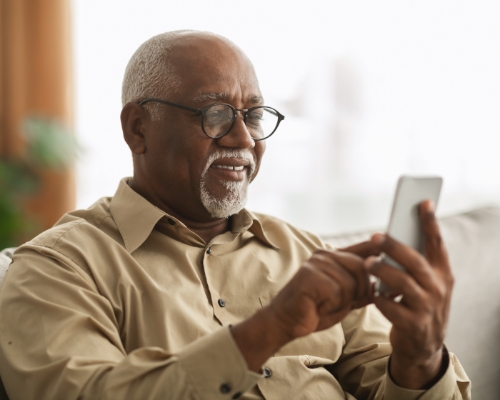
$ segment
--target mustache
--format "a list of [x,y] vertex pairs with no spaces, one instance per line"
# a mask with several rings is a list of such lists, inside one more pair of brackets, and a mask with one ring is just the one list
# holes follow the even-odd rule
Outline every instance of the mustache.
[[217,150],[209,156],[205,167],[202,173],[202,179],[210,167],[216,160],[223,158],[235,158],[242,159],[248,162],[248,171],[249,181],[253,177],[256,167],[256,162],[253,156],[250,152],[241,150]]

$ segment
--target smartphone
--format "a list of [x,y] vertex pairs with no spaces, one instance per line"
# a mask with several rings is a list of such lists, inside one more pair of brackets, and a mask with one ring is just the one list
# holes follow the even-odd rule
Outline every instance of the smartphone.
[[[420,221],[418,207],[420,203],[426,200],[432,200],[436,208],[442,185],[442,178],[437,176],[422,177],[406,176],[401,176],[398,181],[389,224],[387,234],[400,242],[413,248],[423,254],[424,252],[424,237]],[[390,293],[390,288],[378,279],[375,285],[375,290],[381,293]],[[382,255],[383,262],[404,271],[404,267],[386,255]]]

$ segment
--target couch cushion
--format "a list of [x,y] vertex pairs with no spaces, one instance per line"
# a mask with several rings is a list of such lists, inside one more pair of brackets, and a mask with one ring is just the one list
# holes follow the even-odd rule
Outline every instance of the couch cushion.
[[474,398],[488,400],[499,399],[500,387],[500,299],[500,208],[491,207],[473,211],[442,220],[442,231],[444,240],[448,248],[451,263],[455,276],[455,282],[447,341],[448,346],[459,358],[472,383]]
[[1,286],[9,265],[10,265],[12,259],[12,255],[15,249],[16,248],[10,248],[0,251],[0,286]]

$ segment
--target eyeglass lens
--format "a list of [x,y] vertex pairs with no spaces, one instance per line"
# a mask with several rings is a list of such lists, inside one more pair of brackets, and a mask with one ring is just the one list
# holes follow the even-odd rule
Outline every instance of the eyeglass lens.
[[[247,113],[245,121],[248,130],[251,136],[257,139],[265,138],[273,133],[279,121],[279,116],[273,109],[265,107],[258,107]],[[206,110],[204,116],[203,121],[205,133],[210,136],[215,138],[224,135],[231,127],[235,117],[234,110],[227,105],[219,104],[215,104]]]

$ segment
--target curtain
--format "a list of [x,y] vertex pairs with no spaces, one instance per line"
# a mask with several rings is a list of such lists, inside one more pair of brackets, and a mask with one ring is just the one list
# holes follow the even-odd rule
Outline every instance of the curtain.
[[[70,16],[69,0],[0,0],[0,156],[13,157],[22,153],[24,145],[22,130],[22,122],[26,116],[39,116],[57,119],[71,128],[73,104],[72,99],[72,78]],[[41,189],[37,196],[26,203],[26,211],[36,219],[42,230],[51,226],[66,212],[73,209],[75,205],[75,184],[73,171],[63,171],[46,170],[40,171],[41,181]]]

